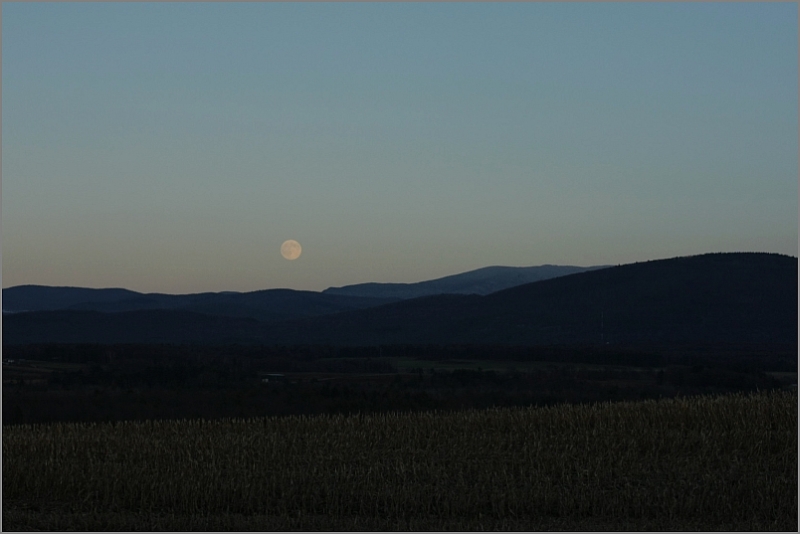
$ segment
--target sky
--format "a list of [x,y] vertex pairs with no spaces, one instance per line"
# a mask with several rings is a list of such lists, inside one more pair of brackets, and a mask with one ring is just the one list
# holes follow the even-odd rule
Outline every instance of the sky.
[[[417,282],[492,265],[606,265],[715,252],[756,251],[798,255],[798,6],[792,3],[14,3],[2,3],[2,287],[29,284],[90,287],[121,287],[144,292],[184,293],[282,288],[313,290],[364,282]],[[302,244],[302,256],[290,261],[281,256],[281,244],[290,238]]]

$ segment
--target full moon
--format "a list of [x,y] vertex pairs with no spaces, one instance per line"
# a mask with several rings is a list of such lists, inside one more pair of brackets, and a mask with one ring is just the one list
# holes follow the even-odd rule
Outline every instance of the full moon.
[[284,242],[281,246],[281,253],[284,258],[288,260],[295,260],[301,255],[302,249],[301,245],[296,241],[291,239]]

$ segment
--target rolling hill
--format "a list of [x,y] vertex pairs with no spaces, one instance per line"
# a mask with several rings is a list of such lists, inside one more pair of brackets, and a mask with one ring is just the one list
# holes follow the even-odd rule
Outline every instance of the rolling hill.
[[712,342],[797,343],[797,258],[782,255],[754,253],[727,253],[702,255],[644,262],[580,273],[519,286],[484,296],[446,295],[409,300],[383,306],[364,312],[354,312],[289,323],[270,330],[267,340],[283,343],[294,342],[352,344],[423,343],[502,343],[528,345],[572,343],[661,343]]

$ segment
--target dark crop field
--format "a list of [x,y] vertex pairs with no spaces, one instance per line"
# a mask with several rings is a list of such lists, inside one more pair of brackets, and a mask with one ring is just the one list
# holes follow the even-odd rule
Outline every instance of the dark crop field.
[[352,414],[231,419],[13,425],[3,428],[3,530],[655,530],[796,531],[798,527],[797,393],[777,391],[639,401],[437,412]]

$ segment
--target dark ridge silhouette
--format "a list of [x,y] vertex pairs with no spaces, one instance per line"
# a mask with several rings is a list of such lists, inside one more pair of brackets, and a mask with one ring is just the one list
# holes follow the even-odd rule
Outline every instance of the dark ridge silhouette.
[[401,301],[371,308],[270,324],[245,318],[219,317],[174,310],[107,313],[70,311],[18,313],[4,316],[3,344],[58,342],[107,343],[125,342],[311,344],[354,345],[398,344],[499,344],[518,345],[655,343],[665,345],[680,343],[797,343],[797,258],[775,254],[751,253],[720,253],[645,262],[583,272],[515,287],[484,296],[470,295],[441,295]]
[[395,301],[398,299],[327,295],[318,292],[283,289],[264,290],[244,293],[230,292],[175,295],[154,293],[144,294],[122,289],[97,289],[66,287],[55,287],[26,285],[3,289],[3,312],[73,310],[109,312],[121,312],[143,310],[179,310],[214,315],[251,318],[272,322],[366,308]]
[[141,293],[120,288],[95,289],[89,288],[54,286],[28,285],[21,285],[2,290],[3,308],[4,312],[36,311],[64,309],[84,303],[95,303],[99,304],[130,300],[143,297]]

